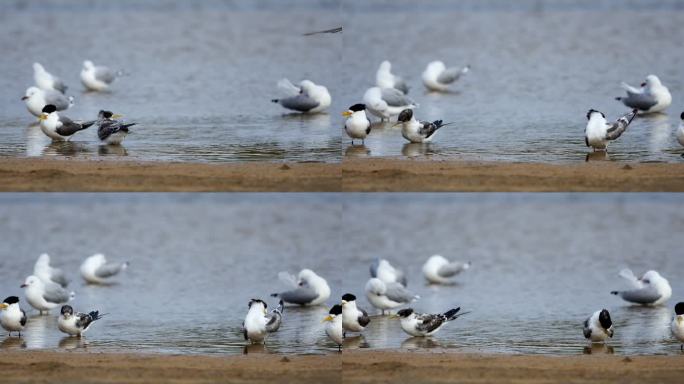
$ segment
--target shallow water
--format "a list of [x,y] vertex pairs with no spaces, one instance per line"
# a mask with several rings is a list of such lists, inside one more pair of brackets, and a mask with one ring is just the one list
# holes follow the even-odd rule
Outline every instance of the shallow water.
[[[56,314],[40,317],[33,313],[23,340],[3,339],[0,348],[60,349],[83,348],[93,351],[129,351],[190,354],[237,354],[246,352],[240,328],[250,298],[261,297],[275,304],[268,294],[284,288],[277,278],[278,271],[311,267],[328,280],[333,292],[329,305],[346,292],[358,294],[361,306],[371,310],[362,293],[373,257],[385,257],[407,270],[410,288],[422,297],[412,306],[420,311],[441,312],[456,305],[471,313],[448,325],[431,340],[407,338],[395,320],[375,316],[363,339],[350,338],[346,348],[418,348],[437,351],[497,353],[582,354],[587,346],[580,331],[583,320],[595,310],[609,308],[616,326],[615,335],[608,348],[597,347],[593,353],[640,354],[678,354],[680,346],[670,338],[668,326],[673,305],[684,296],[684,289],[675,277],[684,269],[677,234],[684,229],[684,204],[681,197],[657,194],[620,195],[610,194],[498,194],[478,195],[308,194],[286,195],[254,194],[131,195],[119,194],[71,195],[0,195],[0,228],[5,244],[0,249],[0,293],[21,295],[20,285],[40,253],[50,252],[54,263],[69,272],[76,298],[72,303],[77,310],[97,309],[109,314],[90,329],[84,342],[65,338],[55,329]],[[286,308],[282,329],[271,336],[266,347],[248,347],[247,352],[301,353],[334,353],[335,347],[326,339],[321,323],[326,308]],[[616,272],[629,265],[638,275],[651,268],[661,271],[672,283],[674,295],[666,307],[652,308],[633,307],[608,293],[612,290],[626,288]],[[81,259],[100,251],[113,260],[131,260],[131,266],[113,287],[84,286],[77,273]],[[473,261],[473,267],[459,278],[457,286],[426,286],[421,274],[422,262],[436,252],[453,259]]]
[[[613,119],[627,110],[612,98],[621,95],[620,81],[638,84],[649,73],[658,74],[674,95],[668,114],[637,119],[624,136],[610,146],[609,160],[680,162],[682,150],[673,137],[684,92],[680,64],[684,59],[680,46],[684,33],[679,26],[684,10],[679,1],[504,1],[376,2],[328,1],[203,2],[191,5],[181,0],[90,2],[88,7],[75,0],[46,1],[5,1],[0,6],[0,47],[5,55],[0,67],[0,156],[65,156],[85,158],[218,162],[257,160],[316,161],[336,162],[344,156],[416,156],[445,159],[566,163],[585,161],[587,151],[582,141],[586,110],[595,107]],[[412,88],[410,95],[421,105],[416,114],[422,120],[442,119],[455,124],[440,131],[431,146],[407,145],[396,128],[377,126],[362,148],[351,148],[343,133],[341,111],[360,100],[366,88],[373,85],[377,65],[386,58],[393,62],[395,72],[407,78]],[[73,118],[91,118],[104,107],[140,123],[121,148],[100,146],[94,129],[77,135],[74,143],[49,145],[19,99],[32,81],[31,62],[39,61],[69,84],[77,103],[67,114]],[[291,115],[268,100],[278,95],[275,83],[284,76],[294,81],[307,77],[328,86],[334,99],[328,114],[310,117]],[[425,94],[419,76],[429,60],[440,59],[451,65],[472,64],[472,71],[447,94]],[[83,93],[77,74],[85,57],[129,72],[106,94]],[[329,28],[343,24],[344,33],[302,37],[302,33]]]

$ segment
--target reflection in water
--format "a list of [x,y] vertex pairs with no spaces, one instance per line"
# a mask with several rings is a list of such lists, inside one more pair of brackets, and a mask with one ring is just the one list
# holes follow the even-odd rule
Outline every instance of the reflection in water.
[[583,354],[614,354],[614,347],[610,345],[603,343],[593,343],[589,346],[585,346],[583,349]]
[[324,128],[326,129],[330,127],[331,121],[330,115],[326,113],[306,114],[298,113],[288,113],[281,116],[284,121],[295,122],[299,121],[303,124],[300,125],[304,128],[318,128],[316,129]]
[[25,327],[24,336],[26,340],[27,347],[33,349],[41,349],[47,347],[47,341],[48,333],[54,332],[57,328],[57,318],[50,315],[36,315],[34,316],[30,316]]
[[243,354],[247,355],[248,354],[267,354],[270,352],[269,351],[265,344],[248,344],[244,346],[243,350]]
[[32,157],[41,156],[46,146],[51,143],[51,139],[42,132],[40,128],[39,123],[33,123],[27,127],[25,132],[26,148],[26,156]]
[[0,344],[0,349],[21,349],[26,348],[26,343],[24,339],[20,337],[6,337]]
[[53,141],[43,150],[43,155],[48,156],[54,156],[58,155],[63,156],[75,156],[79,154],[85,154],[90,152],[90,150],[84,143],[68,141]]
[[67,336],[62,338],[59,342],[58,347],[62,349],[70,350],[79,349],[87,349],[87,343],[85,337],[73,337]]
[[587,153],[585,158],[585,162],[596,161],[605,161],[610,160],[609,156],[607,151],[592,151]]
[[403,341],[401,345],[402,348],[413,349],[426,349],[442,347],[438,340],[431,337],[410,337]]
[[100,145],[98,148],[98,154],[102,156],[112,155],[119,156],[127,156],[128,154],[126,148],[122,145]]
[[343,349],[353,349],[368,348],[369,344],[368,343],[363,335],[357,335],[353,336],[347,335],[343,342]]
[[363,145],[350,145],[346,148],[345,152],[345,156],[348,157],[354,157],[358,158],[370,156],[371,152],[366,146],[362,144]]
[[411,157],[421,156],[431,154],[430,147],[430,143],[406,143],[402,148],[402,153],[404,156]]
[[648,115],[647,119],[649,120],[650,126],[649,132],[650,136],[649,141],[649,150],[652,152],[660,152],[668,148],[673,135],[672,134],[672,129],[670,125],[668,116],[662,112]]

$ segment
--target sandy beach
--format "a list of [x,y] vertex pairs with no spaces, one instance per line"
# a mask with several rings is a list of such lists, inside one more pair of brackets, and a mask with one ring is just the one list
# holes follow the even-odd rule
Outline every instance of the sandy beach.
[[684,373],[681,356],[647,356],[629,357],[610,355],[592,355],[569,357],[492,355],[473,355],[388,351],[355,351],[319,356],[292,356],[255,354],[226,357],[202,356],[177,356],[67,352],[48,352],[18,351],[1,353],[2,381],[29,383],[58,379],[63,382],[78,383],[137,382],[160,383],[164,382],[187,383],[212,382],[250,383],[263,382],[324,383],[442,382],[481,383],[587,383],[605,383],[618,381],[622,383],[665,382],[677,382]]

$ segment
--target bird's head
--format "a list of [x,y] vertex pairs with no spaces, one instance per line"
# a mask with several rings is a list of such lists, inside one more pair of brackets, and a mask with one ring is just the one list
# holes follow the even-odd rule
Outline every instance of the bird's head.
[[62,305],[60,312],[64,317],[68,317],[72,315],[73,315],[73,308],[69,305],[64,305],[63,307]]
[[361,103],[358,103],[351,106],[350,106],[348,110],[343,112],[342,115],[347,118],[353,115],[354,112],[362,111],[366,110],[366,105]]
[[348,293],[347,293],[342,296],[342,300],[341,302],[343,306],[350,302],[354,302],[356,300],[356,296],[352,294]]
[[414,312],[415,311],[411,308],[408,308],[400,310],[397,313],[397,317],[402,318],[407,318],[413,314]]
[[49,104],[44,107],[43,107],[41,115],[38,116],[38,119],[42,121],[42,120],[46,120],[50,115],[51,114],[56,112],[57,111],[56,106],[52,104]]
[[659,78],[655,75],[652,74],[647,76],[645,81],[646,82],[642,83],[642,87],[645,86],[648,88],[656,87],[661,85],[661,80],[660,82]]
[[336,316],[340,315],[342,312],[342,308],[339,304],[335,304],[331,309],[330,308],[329,315],[324,318],[323,322],[333,321],[334,320]]
[[594,114],[600,114],[605,120],[605,115],[601,112],[597,110],[591,109],[587,112],[587,118],[589,121]]
[[21,288],[25,288],[33,286],[38,286],[42,284],[41,280],[36,276],[32,275],[27,277],[25,281],[20,287]]
[[87,70],[94,69],[94,66],[93,62],[89,60],[85,60],[83,63],[83,68]]
[[40,92],[40,89],[36,87],[29,87],[26,91],[24,96],[20,99],[22,100],[26,100],[29,99]]
[[605,309],[604,309],[600,312],[599,317],[599,322],[603,328],[607,330],[611,328],[612,327],[612,323],[609,312]]
[[267,303],[260,299],[251,299],[248,305],[249,310],[261,310],[265,315],[267,312]]

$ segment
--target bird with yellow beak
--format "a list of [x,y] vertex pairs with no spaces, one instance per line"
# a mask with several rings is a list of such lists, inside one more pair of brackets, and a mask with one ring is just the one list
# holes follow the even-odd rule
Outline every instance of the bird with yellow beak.
[[363,144],[366,137],[370,134],[371,128],[371,122],[366,113],[366,108],[365,104],[356,104],[351,106],[348,110],[343,112],[342,115],[346,118],[344,127],[347,134],[352,140],[352,146],[355,139],[360,139]]
[[341,347],[344,339],[343,335],[342,322],[342,308],[339,304],[335,304],[330,310],[328,315],[324,318],[323,322],[326,322],[325,329],[326,334],[332,341],[336,343],[338,347],[338,351],[342,352],[341,351]]
[[21,332],[24,328],[27,322],[26,312],[19,307],[19,298],[15,296],[9,296],[0,305],[0,324],[2,328],[9,332],[10,337],[12,332],[18,332],[20,338],[21,336]]

